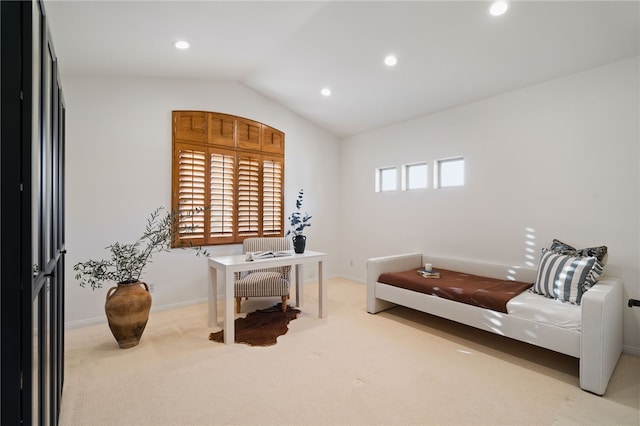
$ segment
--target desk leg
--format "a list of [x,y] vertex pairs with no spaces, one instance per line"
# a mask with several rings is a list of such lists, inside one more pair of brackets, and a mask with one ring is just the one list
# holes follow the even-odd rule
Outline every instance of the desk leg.
[[319,291],[318,289],[319,307],[318,314],[319,318],[323,318],[325,315],[327,292],[326,284],[324,278],[323,270],[324,268],[323,261],[318,261],[318,285]]
[[235,324],[234,322],[235,318],[234,295],[234,273],[229,271],[225,271],[225,286],[224,303],[225,307],[224,312],[224,323],[223,327],[224,331],[224,344],[231,344],[235,342]]
[[208,278],[209,282],[208,291],[208,324],[210,328],[215,328],[218,326],[217,315],[217,270],[211,266],[209,266],[208,271]]
[[296,264],[295,267],[296,294],[296,307],[302,306],[304,299],[303,294],[303,290],[304,284],[302,279],[303,275],[303,268],[301,264]]

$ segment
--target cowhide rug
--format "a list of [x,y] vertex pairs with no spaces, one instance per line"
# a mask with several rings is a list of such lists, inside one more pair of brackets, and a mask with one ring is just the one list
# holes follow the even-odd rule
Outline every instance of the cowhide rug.
[[[282,305],[279,303],[272,307],[255,311],[250,313],[244,318],[239,318],[235,320],[235,343],[247,343],[252,346],[268,346],[275,345],[279,336],[287,333],[288,329],[288,323],[298,317],[300,310],[287,306],[286,313],[282,312]],[[209,340],[217,342],[224,342],[224,330],[213,333],[210,333]]]

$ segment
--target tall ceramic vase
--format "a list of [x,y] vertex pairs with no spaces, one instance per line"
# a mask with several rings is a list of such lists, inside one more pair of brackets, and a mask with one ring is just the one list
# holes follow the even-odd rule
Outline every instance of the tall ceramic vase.
[[118,283],[117,287],[111,287],[107,293],[105,305],[105,310],[109,325],[113,335],[122,349],[130,348],[136,346],[140,340],[147,323],[152,299],[147,284],[141,281],[137,281],[132,283]]
[[298,254],[304,253],[306,244],[306,236],[302,235],[296,235],[294,236],[293,237],[293,241],[294,249],[295,253],[300,253]]

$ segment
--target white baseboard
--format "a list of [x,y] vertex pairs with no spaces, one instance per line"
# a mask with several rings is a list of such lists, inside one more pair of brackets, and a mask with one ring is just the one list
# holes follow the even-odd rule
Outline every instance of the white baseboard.
[[638,357],[640,357],[640,348],[638,347],[627,345],[623,345],[623,353]]
[[170,304],[161,305],[152,307],[151,312],[156,312],[174,309],[204,303],[208,303],[208,298],[200,298],[202,299],[197,299]]
[[[179,308],[204,303],[208,303],[208,298],[202,298],[193,300],[163,305],[152,306],[151,312],[156,312]],[[99,317],[91,318],[81,320],[65,322],[65,329],[72,329],[99,324],[106,323],[106,316]],[[628,345],[623,345],[623,353],[638,357],[640,357],[640,347]],[[337,278],[344,278],[364,285],[366,283],[359,278],[346,275],[342,275]],[[304,283],[313,282],[317,282],[317,279],[306,279]]]
[[366,285],[366,280],[364,280],[360,277],[352,276],[343,274],[338,276],[338,278],[346,279],[360,284]]
[[[174,309],[192,305],[204,303],[208,303],[208,298],[201,298],[203,299],[198,299],[163,305],[152,305],[151,312],[156,312]],[[72,329],[84,327],[99,324],[107,323],[106,316],[99,316],[101,317],[90,318],[81,320],[65,322],[65,329]]]
[[65,328],[66,330],[84,327],[98,324],[107,323],[106,316],[102,316],[98,317],[81,320],[73,321],[69,321],[65,322]]
[[[197,299],[175,303],[160,305],[153,304],[150,312],[158,312],[203,303],[208,303],[208,298]],[[65,322],[65,329],[74,329],[94,325],[107,323],[106,316],[101,316],[99,317],[91,318],[80,320]],[[303,283],[313,283],[317,282],[317,277],[313,277],[304,279]],[[332,278],[336,278],[336,276],[331,276],[326,278],[328,280]],[[219,294],[217,299],[221,300],[221,296]],[[351,280],[356,280],[351,278],[347,278]]]

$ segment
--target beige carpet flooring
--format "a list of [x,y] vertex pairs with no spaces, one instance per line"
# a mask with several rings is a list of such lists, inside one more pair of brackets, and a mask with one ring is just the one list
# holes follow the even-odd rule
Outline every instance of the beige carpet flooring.
[[[66,332],[65,376],[60,425],[346,425],[393,425],[398,424],[443,425],[477,424],[482,425],[640,425],[640,358],[622,355],[604,398],[582,391],[578,386],[578,360],[401,307],[374,316],[365,312],[366,286],[339,278],[328,281],[328,318],[317,319],[317,287],[309,283],[305,288],[306,299],[301,316],[289,324],[289,332],[279,338],[275,347],[253,347],[241,344],[227,346],[209,341],[205,304],[152,314],[139,346],[121,351],[105,323]],[[254,299],[242,304],[251,310],[269,306],[278,300]]]

